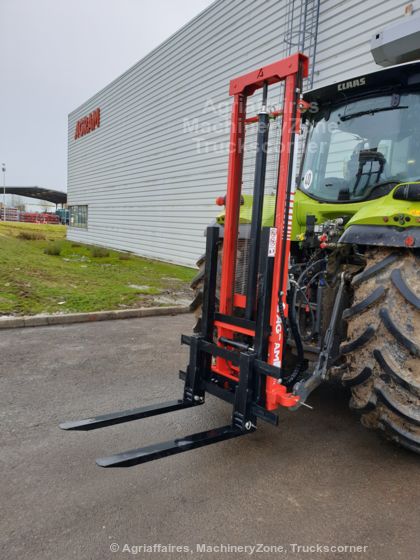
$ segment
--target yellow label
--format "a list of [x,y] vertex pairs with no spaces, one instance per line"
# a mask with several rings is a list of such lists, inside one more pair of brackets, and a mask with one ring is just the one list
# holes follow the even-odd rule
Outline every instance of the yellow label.
[[409,211],[409,214],[412,215],[416,216],[420,216],[420,209],[413,209]]

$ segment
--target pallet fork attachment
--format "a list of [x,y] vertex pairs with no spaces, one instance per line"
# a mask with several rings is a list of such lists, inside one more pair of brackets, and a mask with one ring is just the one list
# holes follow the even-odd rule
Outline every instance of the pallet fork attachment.
[[[288,392],[283,384],[282,355],[284,344],[281,317],[287,316],[286,288],[287,284],[287,265],[290,249],[290,217],[293,204],[295,137],[299,129],[300,117],[299,100],[302,80],[308,73],[308,58],[301,54],[297,54],[230,81],[230,93],[234,98],[233,102],[222,266],[219,305],[216,311],[216,295],[218,272],[219,227],[207,227],[202,324],[200,334],[181,337],[181,343],[189,346],[189,362],[185,372],[180,371],[180,378],[184,380],[184,391],[181,399],[59,424],[63,430],[87,431],[198,406],[204,404],[206,392],[232,404],[231,424],[181,438],[127,451],[97,460],[97,465],[105,468],[116,467],[128,467],[255,432],[258,418],[276,425],[279,417],[273,412],[278,406],[295,407],[300,397]],[[263,91],[263,106],[258,116],[257,150],[254,183],[254,201],[251,228],[252,236],[251,243],[252,253],[248,270],[246,294],[242,305],[237,306],[238,296],[234,294],[236,258],[246,117],[246,99],[261,87]],[[267,87],[278,82],[284,82],[284,101],[281,144],[277,190],[276,215],[274,227],[262,227],[262,208],[264,188],[269,117],[266,109]],[[238,306],[245,311],[238,313]],[[243,340],[237,340],[238,333]]]
[[60,424],[60,428],[65,430],[88,431],[140,419],[188,408],[203,403],[188,403],[182,400],[163,402],[157,405],[148,406],[112,413],[90,418],[74,421],[70,421]]

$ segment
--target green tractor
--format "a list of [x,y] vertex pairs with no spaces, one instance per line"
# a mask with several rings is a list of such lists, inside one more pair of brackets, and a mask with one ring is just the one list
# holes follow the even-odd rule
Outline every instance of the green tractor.
[[[289,332],[284,359],[290,364],[304,364],[296,368],[294,389],[304,386],[305,372],[310,371],[329,338],[327,381],[338,381],[351,390],[350,406],[359,413],[365,426],[379,430],[388,438],[420,454],[420,74],[420,61],[390,68],[311,91],[303,96],[305,107],[301,137],[304,145],[294,201],[289,269],[290,304]],[[246,268],[248,243],[247,228],[251,220],[252,196],[243,195],[240,218],[241,225],[236,268],[240,284],[240,271]],[[204,257],[197,262],[200,269],[192,284],[195,294],[191,307],[200,320],[204,270]],[[274,212],[273,197],[265,195],[263,225],[272,227]],[[335,304],[343,273],[350,280],[345,283],[339,310]],[[220,253],[223,249],[224,212],[216,218],[220,228]],[[331,333],[331,315],[338,312],[339,316]],[[303,401],[316,384],[299,393]]]

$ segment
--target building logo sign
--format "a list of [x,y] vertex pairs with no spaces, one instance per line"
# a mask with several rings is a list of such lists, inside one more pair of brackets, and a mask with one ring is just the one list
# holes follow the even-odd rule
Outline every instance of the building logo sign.
[[97,108],[89,114],[89,115],[78,120],[76,124],[74,139],[76,140],[84,136],[94,130],[100,126],[100,108]]

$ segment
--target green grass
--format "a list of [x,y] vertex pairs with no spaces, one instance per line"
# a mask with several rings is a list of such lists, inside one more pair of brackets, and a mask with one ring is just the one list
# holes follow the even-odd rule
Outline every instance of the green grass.
[[190,298],[189,283],[196,272],[192,269],[134,256],[126,257],[124,253],[92,247],[65,240],[66,230],[65,226],[42,225],[6,222],[0,224],[0,314],[28,315],[42,313],[84,312],[168,304],[166,299],[185,300]]

